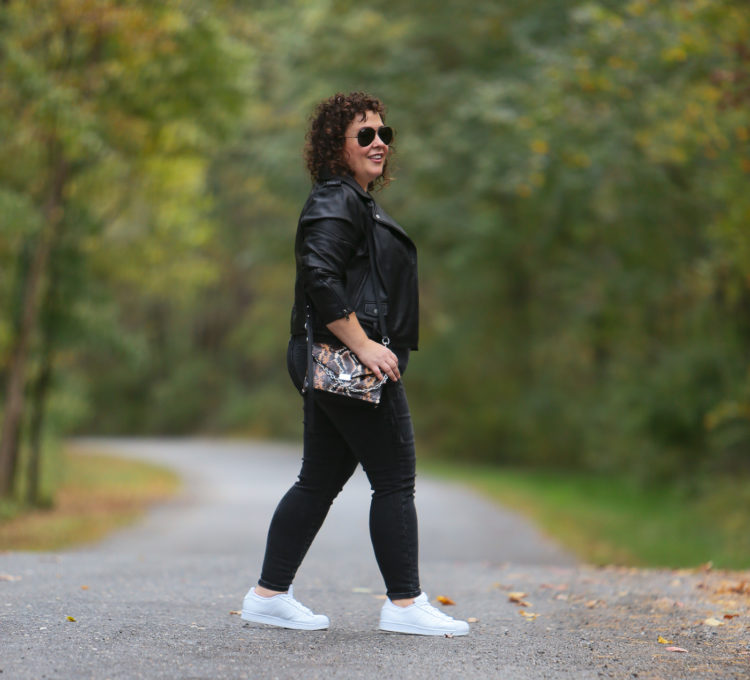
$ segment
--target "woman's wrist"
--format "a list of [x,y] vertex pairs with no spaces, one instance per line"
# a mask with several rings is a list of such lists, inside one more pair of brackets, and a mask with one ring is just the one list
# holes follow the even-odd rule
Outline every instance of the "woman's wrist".
[[327,328],[342,342],[351,350],[356,354],[364,348],[370,340],[356,317],[356,313],[353,312],[347,316],[327,324]]

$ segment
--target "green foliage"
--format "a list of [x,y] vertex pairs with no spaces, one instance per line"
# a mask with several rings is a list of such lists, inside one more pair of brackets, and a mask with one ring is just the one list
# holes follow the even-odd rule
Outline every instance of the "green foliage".
[[[155,299],[163,304],[187,304],[215,274],[216,266],[203,250],[215,231],[204,179],[213,146],[228,135],[246,97],[237,72],[246,59],[244,46],[231,38],[226,26],[189,2],[158,3],[74,0],[36,0],[4,3],[0,10],[0,128],[13,131],[0,139],[0,208],[4,208],[0,259],[14,266],[0,269],[0,307],[12,311],[0,324],[0,355],[8,384],[32,384],[51,359],[61,385],[81,384],[101,351],[137,344],[139,332],[130,333],[128,299]],[[71,415],[78,423],[86,407],[64,408],[65,417],[48,421],[51,428],[70,426]],[[4,439],[2,465],[7,478],[8,463],[19,455]],[[3,424],[12,432],[19,421],[14,415]],[[37,405],[48,402],[45,392],[34,398]],[[27,421],[29,407],[20,414]]]
[[[299,431],[299,401],[284,372],[284,354],[294,274],[292,247],[296,218],[309,187],[300,156],[307,116],[316,102],[336,91],[365,89],[385,99],[396,133],[395,181],[378,199],[412,233],[420,248],[422,348],[413,358],[407,378],[418,436],[432,450],[450,457],[628,473],[643,480],[747,469],[750,434],[750,229],[750,130],[746,82],[750,75],[750,9],[732,0],[496,3],[373,2],[366,7],[347,0],[269,2],[160,3],[100,1],[90,14],[87,2],[10,2],[0,11],[3,48],[0,127],[14,131],[0,140],[0,210],[13,221],[0,224],[0,304],[12,310],[22,251],[42,223],[50,134],[58,139],[73,173],[66,189],[65,234],[59,250],[61,292],[56,393],[76,403],[59,421],[88,432],[233,432],[289,436]],[[0,367],[13,340],[13,315],[0,317]]]
[[744,480],[718,476],[689,487],[682,484],[655,484],[646,489],[628,477],[577,472],[552,472],[433,461],[424,466],[429,473],[468,484],[505,506],[513,508],[532,518],[551,537],[586,563],[600,565],[622,565],[660,568],[697,567],[712,562],[715,567],[725,569],[747,569],[750,564],[750,541],[746,528],[746,518],[750,509],[750,493]]

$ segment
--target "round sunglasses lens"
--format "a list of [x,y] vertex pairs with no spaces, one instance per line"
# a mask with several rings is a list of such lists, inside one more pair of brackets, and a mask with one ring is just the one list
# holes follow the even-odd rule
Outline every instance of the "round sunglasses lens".
[[389,145],[393,138],[393,131],[391,127],[385,126],[378,129],[378,135],[384,144]]
[[360,146],[365,147],[371,144],[375,137],[375,129],[370,127],[360,129],[357,135],[357,139]]

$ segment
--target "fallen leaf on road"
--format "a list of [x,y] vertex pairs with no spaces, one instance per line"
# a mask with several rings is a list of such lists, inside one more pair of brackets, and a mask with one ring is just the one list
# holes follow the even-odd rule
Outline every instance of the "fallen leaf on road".
[[539,588],[546,589],[551,589],[561,591],[567,590],[569,586],[566,584],[557,584],[555,585],[547,583],[542,583]]
[[725,625],[724,622],[717,619],[713,617],[709,617],[703,621],[704,624],[713,627]]
[[453,634],[449,633],[445,633],[444,637],[447,638],[451,638],[451,640],[454,636]]
[[672,646],[674,647],[667,647],[666,650],[667,651],[671,652],[686,653],[689,651],[683,648],[677,647]]
[[585,607],[590,608],[594,608],[598,606],[606,606],[606,602],[602,600],[590,600],[585,603]]
[[0,581],[8,581],[10,582],[22,580],[20,576],[15,576],[8,574],[0,573]]
[[468,623],[476,623],[480,620],[478,618],[474,617],[470,617],[466,619]]
[[441,595],[440,595],[436,597],[436,598],[438,602],[445,606],[455,605],[455,603],[451,598]]
[[722,581],[716,591],[718,594],[731,593],[746,595],[750,595],[750,581],[742,581],[735,583],[730,583],[726,581]]
[[75,618],[71,616],[67,616],[66,619],[71,622],[76,622],[76,620]]
[[674,642],[673,641],[665,639],[665,638],[660,635],[659,635],[657,639],[658,643],[663,644],[671,644]]
[[87,585],[82,585],[81,588],[81,590],[89,590],[89,586]]
[[746,581],[742,581],[732,588],[732,592],[738,593],[739,594],[743,594],[750,595],[750,582]]
[[728,619],[730,620],[734,618],[739,616],[739,614],[733,613],[725,613],[723,616],[724,619]]
[[530,606],[524,602],[524,598],[528,595],[524,592],[509,592],[508,597],[509,601],[516,604],[521,604],[525,606]]
[[538,613],[528,612],[524,610],[519,610],[519,614],[528,620],[532,620],[536,619],[539,615]]
[[233,610],[228,613],[231,615],[241,615],[241,611],[237,610]]
[[371,588],[363,587],[356,587],[352,589],[353,594],[354,593],[368,593],[366,594],[372,593],[372,589]]
[[556,595],[555,595],[554,599],[558,600],[567,601],[569,598],[568,594],[560,593]]

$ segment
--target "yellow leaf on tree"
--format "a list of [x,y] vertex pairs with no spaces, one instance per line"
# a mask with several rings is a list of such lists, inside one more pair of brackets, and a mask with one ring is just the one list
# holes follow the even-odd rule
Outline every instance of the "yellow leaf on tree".
[[662,57],[664,61],[669,62],[681,62],[687,59],[688,55],[685,49],[681,46],[675,46],[665,49],[662,53]]

